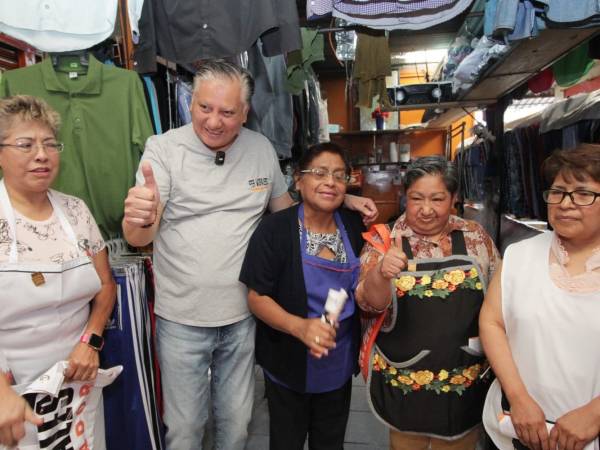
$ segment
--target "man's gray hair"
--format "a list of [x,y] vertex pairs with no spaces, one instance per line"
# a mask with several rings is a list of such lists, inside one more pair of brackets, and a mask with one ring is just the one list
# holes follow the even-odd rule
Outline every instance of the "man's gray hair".
[[250,73],[246,70],[239,67],[234,64],[221,59],[203,61],[199,67],[194,77],[194,85],[193,89],[195,93],[202,82],[209,80],[221,80],[228,79],[234,81],[239,81],[242,89],[242,99],[246,105],[250,105],[250,101],[254,91],[254,81]]
[[458,174],[454,163],[450,162],[443,156],[428,156],[417,159],[408,166],[406,173],[404,185],[406,190],[421,177],[428,175],[440,175],[448,191],[452,194],[457,193],[459,188]]

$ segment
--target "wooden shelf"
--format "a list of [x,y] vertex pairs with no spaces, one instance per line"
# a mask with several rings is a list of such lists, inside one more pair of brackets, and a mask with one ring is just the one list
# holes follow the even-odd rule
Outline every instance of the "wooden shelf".
[[479,101],[499,98],[507,94],[567,54],[573,49],[599,32],[600,27],[581,29],[544,29],[537,38],[521,41],[484,73],[479,82],[472,88],[461,96],[459,100],[464,101]]
[[406,134],[418,132],[433,132],[446,131],[446,128],[440,127],[439,128],[433,127],[416,127],[412,128],[408,128],[387,130],[366,130],[344,131],[337,133],[330,133],[330,136],[341,136],[339,137],[348,136],[359,136],[376,135],[399,134]]
[[492,104],[502,97],[506,95],[567,54],[573,49],[600,32],[600,27],[581,29],[547,29],[542,31],[537,38],[520,41],[515,45],[500,59],[485,71],[472,88],[458,96],[457,101],[430,105],[414,105],[413,109],[419,109],[432,107],[446,109],[439,117],[430,121],[429,125],[435,127],[445,127],[458,120],[466,114],[462,108],[464,107],[471,112],[481,106]]

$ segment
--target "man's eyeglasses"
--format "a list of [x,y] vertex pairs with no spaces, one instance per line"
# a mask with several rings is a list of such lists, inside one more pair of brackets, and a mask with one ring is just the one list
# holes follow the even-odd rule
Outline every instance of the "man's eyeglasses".
[[300,173],[309,173],[313,175],[316,179],[320,181],[324,181],[331,175],[334,181],[340,183],[345,183],[343,184],[349,183],[350,177],[345,170],[336,170],[332,172],[327,169],[323,168],[313,168],[309,169],[301,170]]
[[0,147],[10,147],[15,148],[21,152],[27,154],[31,152],[32,150],[37,149],[41,146],[48,153],[61,153],[64,149],[64,143],[51,142],[45,143],[19,142],[13,144],[0,144]]
[[562,203],[566,196],[569,196],[573,204],[580,206],[587,206],[592,205],[600,194],[592,191],[582,190],[573,191],[569,192],[556,189],[549,189],[542,193],[544,201],[548,204],[558,204]]

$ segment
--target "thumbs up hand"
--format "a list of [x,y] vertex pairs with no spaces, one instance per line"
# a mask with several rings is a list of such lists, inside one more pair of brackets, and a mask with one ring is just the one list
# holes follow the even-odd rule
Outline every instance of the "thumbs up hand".
[[135,186],[130,189],[124,203],[125,207],[124,212],[124,217],[126,222],[134,226],[145,227],[151,226],[157,219],[160,197],[158,187],[154,177],[153,171],[149,162],[143,162],[141,168],[142,173],[144,177],[144,185]]
[[399,239],[395,239],[393,243],[384,256],[379,269],[382,276],[387,279],[397,278],[402,271],[407,267],[408,261],[407,255],[403,251]]

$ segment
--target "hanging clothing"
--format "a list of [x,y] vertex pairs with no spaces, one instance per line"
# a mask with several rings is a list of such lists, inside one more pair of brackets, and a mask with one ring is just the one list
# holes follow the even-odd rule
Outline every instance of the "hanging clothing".
[[251,101],[251,106],[245,126],[264,135],[272,144],[280,159],[288,159],[292,157],[291,149],[293,142],[293,110],[292,97],[286,88],[287,75],[285,58],[282,54],[271,57],[264,57],[261,51],[262,45],[258,41],[248,50],[248,69],[253,76],[255,89]]
[[552,65],[552,70],[557,84],[562,87],[568,87],[578,82],[595,64],[588,54],[589,43],[585,41],[585,43],[576,48],[563,57]]
[[175,2],[168,0],[153,0],[154,33],[142,34],[140,43],[147,39],[156,40],[159,54],[169,60],[179,63],[191,63],[201,59],[232,57],[247,50],[260,38],[262,42],[265,56],[272,56],[285,53],[301,47],[297,8],[295,0],[257,0],[250,2],[238,0],[225,0],[217,2],[209,0],[186,0]]
[[540,123],[540,133],[546,133],[552,130],[558,130],[581,121],[588,120],[600,120],[600,90],[585,94],[585,93],[575,95],[552,104],[543,111]]
[[[505,252],[502,273],[502,313],[511,354],[527,391],[543,411],[547,421],[554,422],[566,413],[584,405],[600,395],[600,354],[596,345],[600,340],[600,327],[597,319],[600,315],[599,291],[585,293],[581,292],[569,292],[556,286],[550,276],[548,261],[554,233],[545,233],[509,246]],[[500,380],[495,380],[487,395],[483,416],[484,424],[488,433],[496,445],[503,450],[512,449],[513,440],[500,431],[498,419],[508,408],[502,406]],[[585,450],[600,450],[600,439],[596,438],[585,446]]]
[[315,20],[326,17],[331,15],[333,8],[333,0],[306,0],[306,16],[308,20]]
[[158,67],[156,55],[157,56],[155,36],[154,15],[154,0],[147,0],[143,2],[138,23],[139,38],[137,43],[134,47],[133,58],[133,66],[136,71],[141,74],[155,73]]
[[574,5],[571,0],[535,0],[546,5],[545,7],[544,18],[549,26],[566,28],[577,27],[596,27],[600,22],[600,5],[597,0],[578,0],[577,7],[573,7]]
[[528,81],[528,88],[534,93],[539,93],[544,92],[550,89],[554,82],[554,75],[551,68],[549,67],[544,70]]
[[[141,18],[144,2],[144,0],[127,0],[127,12],[128,22],[130,27],[130,31],[132,35],[132,40],[134,44],[138,44],[140,35],[139,22]],[[152,0],[146,0],[149,2]]]
[[483,404],[488,384],[482,377],[488,365],[479,344],[478,318],[485,290],[485,279],[476,259],[468,255],[464,234],[456,229],[451,233],[452,249],[451,256],[438,259],[414,259],[412,249],[407,239],[401,239],[403,250],[409,259],[408,266],[415,268],[402,272],[402,276],[392,281],[392,303],[374,345],[370,359],[367,390],[373,414],[392,428],[404,432],[422,434],[439,438],[458,438],[467,434],[480,423]]
[[57,190],[80,197],[89,207],[104,236],[120,234],[124,200],[130,187],[134,184],[134,176],[146,139],[154,133],[144,96],[143,88],[138,75],[134,72],[103,64],[89,54],[89,65],[86,72],[80,65],[76,76],[71,75],[75,70],[62,71],[60,66],[55,68],[50,57],[38,64],[5,72],[1,80],[0,96],[27,94],[42,98],[61,115],[62,124],[58,137],[65,145],[65,150],[61,155],[60,171],[53,185]]
[[379,104],[384,107],[392,107],[387,92],[385,78],[391,75],[390,56],[388,37],[384,35],[374,36],[374,35],[357,32],[356,58],[353,71],[353,78],[357,80],[359,93],[357,102],[355,106],[360,107],[372,108],[374,97],[379,96]]
[[460,191],[464,200],[476,202],[484,202],[486,194],[486,188],[485,183],[488,163],[490,159],[492,150],[492,144],[488,141],[478,141],[466,148],[457,152],[455,161],[459,174]]
[[160,115],[158,106],[157,93],[156,89],[151,77],[147,75],[142,77],[144,82],[145,94],[146,99],[151,111],[152,121],[155,134],[162,134],[162,126],[160,120]]
[[127,257],[122,259],[111,257],[111,263],[115,280],[119,287],[115,306],[104,331],[105,343],[100,355],[102,368],[120,365],[125,369],[119,381],[104,390],[104,404],[106,424],[106,436],[107,448],[111,450],[125,450],[136,449],[159,450],[164,448],[164,432],[157,401],[160,388],[158,381],[158,371],[154,364],[156,352],[153,334],[152,318],[149,309],[147,283],[149,258],[137,258]]
[[0,7],[0,32],[21,40],[44,52],[61,52],[87,49],[107,39],[114,31],[117,13],[118,0],[79,0],[75,2],[67,2],[59,0],[46,0],[42,3],[38,0],[21,0],[17,2],[1,2]]
[[193,94],[193,87],[191,83],[187,83],[181,80],[177,80],[175,84],[175,95],[177,103],[178,121],[178,126],[189,124],[192,120],[191,109]]
[[535,6],[531,0],[486,0],[485,7],[484,34],[490,37],[494,36],[501,38],[505,38],[509,41],[514,41],[536,37],[539,33],[539,31],[545,28],[545,24],[541,17],[544,9]]
[[314,71],[312,67],[313,63],[324,60],[324,38],[322,34],[307,28],[301,28],[302,38],[302,48],[289,54],[287,60],[287,88],[290,93],[298,95],[304,88],[307,78],[314,75]]
[[358,2],[354,0],[333,0],[333,16],[355,23],[373,28],[386,29],[390,30],[395,29],[425,29],[450,20],[464,11],[472,4],[473,0],[431,0],[411,1],[407,2],[390,0],[386,1],[376,1]]

